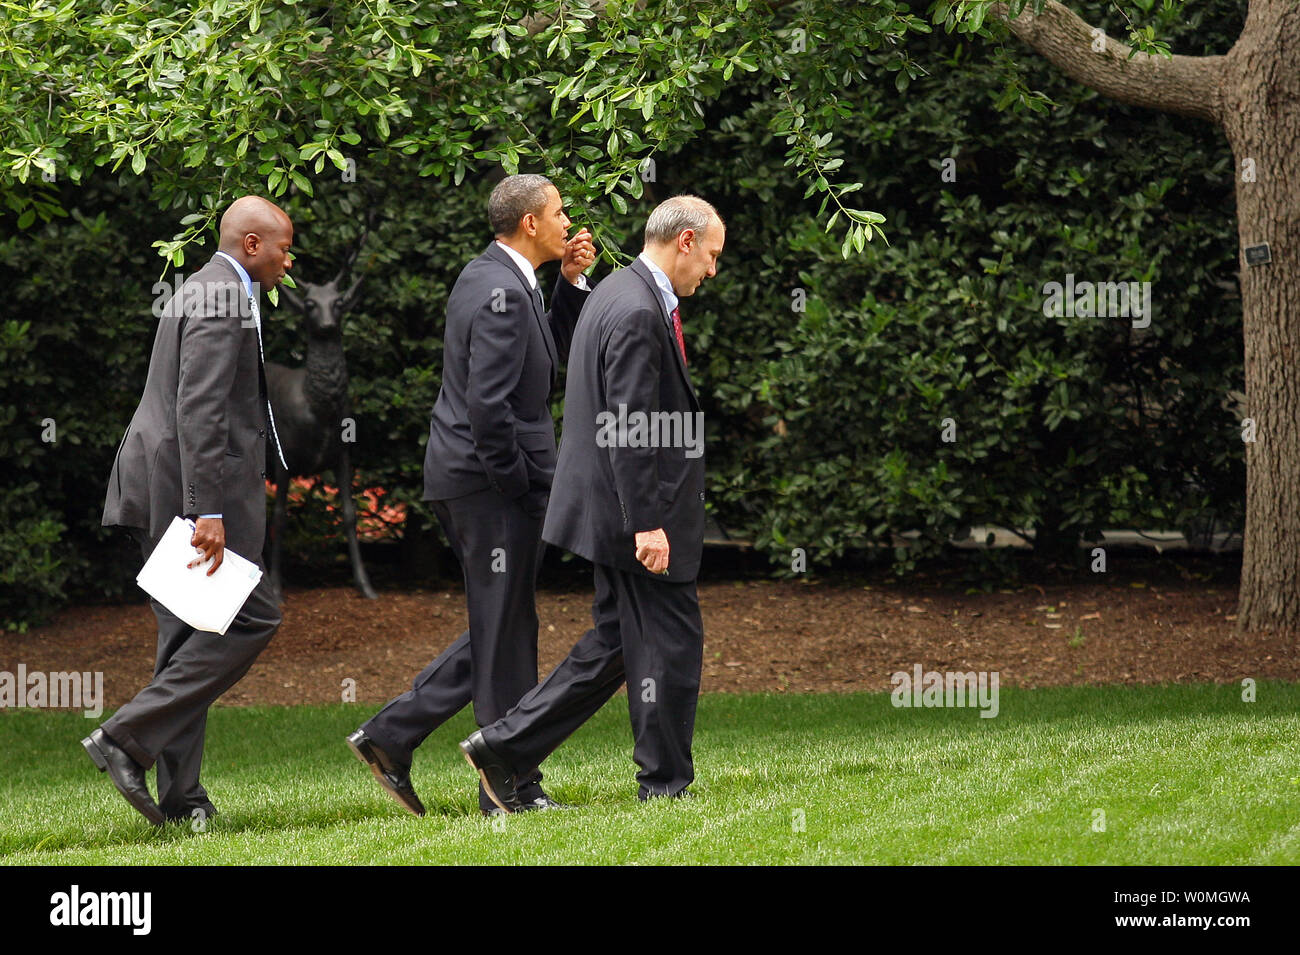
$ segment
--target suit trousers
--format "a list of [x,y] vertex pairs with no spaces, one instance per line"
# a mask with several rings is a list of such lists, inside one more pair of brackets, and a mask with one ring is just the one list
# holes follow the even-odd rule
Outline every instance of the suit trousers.
[[[411,689],[392,700],[360,728],[402,766],[409,769],[414,750],[440,725],[472,701],[476,723],[482,727],[502,717],[537,681],[537,619],[535,603],[536,576],[545,545],[541,538],[541,516],[531,516],[519,505],[490,488],[452,499],[430,502],[463,569],[469,627],[415,678]],[[541,775],[535,764],[520,776],[519,795],[528,801],[541,795]],[[480,785],[479,808],[489,811],[495,806]]]
[[[186,814],[195,807],[204,808],[211,802],[199,781],[208,707],[243,677],[281,624],[281,614],[271,590],[268,576],[263,576],[224,635],[192,629],[155,600],[150,603],[158,622],[158,641],[153,680],[103,724],[103,731],[145,769],[157,763],[157,803],[168,814]],[[139,534],[135,535],[146,561],[158,542]]]
[[558,666],[499,721],[483,729],[483,740],[513,768],[537,765],[608,701],[626,680],[640,799],[681,794],[695,777],[691,750],[702,663],[702,624],[695,581],[670,582],[596,563],[593,625]]

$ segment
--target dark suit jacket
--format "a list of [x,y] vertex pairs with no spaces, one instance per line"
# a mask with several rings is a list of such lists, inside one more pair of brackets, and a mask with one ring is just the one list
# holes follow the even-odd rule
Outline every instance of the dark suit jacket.
[[588,293],[560,277],[551,298],[552,310],[543,314],[522,272],[495,241],[463,269],[448,298],[442,385],[433,410],[424,468],[424,500],[447,500],[492,487],[509,500],[520,499],[525,509],[539,517],[544,510],[556,463],[556,438],[548,403],[558,362],[566,361],[575,324]]
[[267,405],[261,376],[258,334],[249,314],[246,292],[232,264],[216,255],[169,300],[158,325],[143,395],[118,449],[110,480],[101,524],[140,529],[156,540],[176,516],[222,513],[227,546],[249,560],[258,561],[264,544],[266,507],[265,476]]
[[669,574],[662,579],[679,582],[695,579],[701,562],[704,522],[704,457],[685,447],[623,447],[609,440],[608,417],[598,418],[604,411],[617,417],[623,404],[627,412],[695,414],[701,409],[650,270],[639,260],[606,278],[588,298],[576,330],[568,366],[563,429],[555,480],[543,530],[543,539],[599,563],[652,576],[635,558],[634,533],[663,527],[669,542]]

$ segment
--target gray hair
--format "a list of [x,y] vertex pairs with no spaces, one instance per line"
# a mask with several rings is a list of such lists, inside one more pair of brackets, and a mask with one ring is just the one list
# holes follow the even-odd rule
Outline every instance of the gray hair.
[[520,174],[505,177],[493,190],[488,201],[488,216],[490,226],[496,236],[512,236],[518,229],[522,219],[527,213],[539,214],[547,201],[547,188],[553,185],[547,177],[537,174]]
[[721,224],[721,217],[710,203],[694,195],[678,195],[665,200],[652,211],[645,226],[645,245],[657,245],[672,242],[686,229],[695,230],[696,236],[702,239],[715,218]]

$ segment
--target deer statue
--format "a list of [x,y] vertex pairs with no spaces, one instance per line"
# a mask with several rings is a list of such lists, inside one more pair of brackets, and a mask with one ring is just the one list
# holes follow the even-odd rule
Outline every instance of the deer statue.
[[358,276],[346,290],[340,293],[340,282],[351,272],[364,241],[363,234],[340,273],[327,283],[318,285],[297,281],[302,297],[282,285],[280,294],[304,316],[308,340],[304,366],[292,369],[269,361],[265,365],[267,391],[287,469],[281,463],[273,446],[268,448],[267,461],[273,462],[277,488],[270,543],[270,571],[272,587],[281,595],[281,553],[286,522],[289,483],[292,477],[318,475],[323,469],[332,469],[339,488],[343,521],[354,581],[364,598],[377,599],[364,567],[356,533],[356,511],[352,493],[353,469],[348,447],[352,435],[345,436],[345,419],[349,417],[348,376],[342,340],[342,317],[352,306],[363,277]]

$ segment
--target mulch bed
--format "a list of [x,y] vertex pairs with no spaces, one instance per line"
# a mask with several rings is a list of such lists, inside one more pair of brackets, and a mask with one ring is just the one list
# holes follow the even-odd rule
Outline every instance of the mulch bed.
[[[891,674],[919,663],[925,670],[999,671],[1001,684],[1030,687],[1097,683],[1237,682],[1244,678],[1300,680],[1300,658],[1295,635],[1238,633],[1234,623],[1235,591],[1230,585],[1132,580],[1050,583],[972,594],[950,581],[877,577],[872,578],[783,581],[767,579],[703,580],[699,587],[705,634],[703,685],[704,692],[836,692],[889,690]],[[364,601],[350,586],[288,587],[282,628],[248,675],[221,700],[228,705],[339,702],[345,680],[354,680],[356,700],[382,702],[410,687],[410,679],[467,626],[461,588],[383,589],[379,601]],[[150,679],[156,630],[152,612],[142,604],[67,608],[45,627],[0,637],[0,670],[104,671],[106,706],[120,706]],[[590,625],[591,592],[580,573],[538,593],[542,674],[555,665]]]

